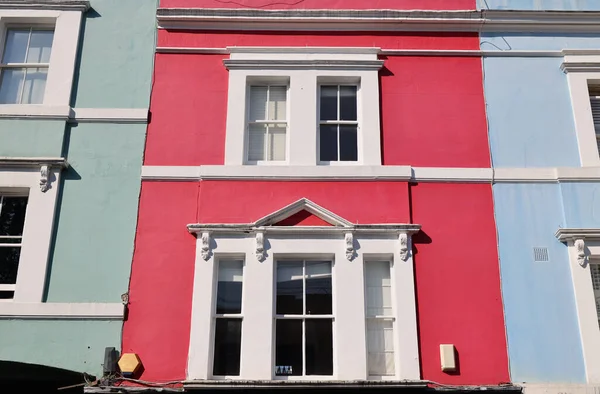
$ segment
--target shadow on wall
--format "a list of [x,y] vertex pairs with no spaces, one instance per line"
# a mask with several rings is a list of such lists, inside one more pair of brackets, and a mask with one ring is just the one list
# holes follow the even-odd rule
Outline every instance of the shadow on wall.
[[77,51],[78,56],[76,60],[72,88],[71,97],[70,102],[72,107],[76,107],[76,103],[79,81],[82,55],[85,36],[86,25],[88,19],[101,17],[102,16],[91,7],[85,14],[81,24],[79,40]]

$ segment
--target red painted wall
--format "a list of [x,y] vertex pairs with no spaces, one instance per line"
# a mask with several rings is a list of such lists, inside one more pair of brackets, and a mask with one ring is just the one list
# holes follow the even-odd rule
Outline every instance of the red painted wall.
[[[195,238],[187,232],[186,225],[193,222],[252,222],[302,197],[306,197],[352,222],[364,223],[409,222],[411,200],[413,221],[423,225],[423,233],[416,238],[415,266],[422,378],[448,384],[495,384],[509,380],[493,216],[491,188],[487,185],[423,183],[410,187],[404,182],[272,182],[247,181],[205,181],[199,182],[143,182],[136,245],[130,289],[130,311],[123,335],[123,351],[138,352],[146,367],[142,379],[153,381],[184,379],[188,352],[195,245]],[[454,375],[441,373],[439,362],[439,347],[440,343],[453,343],[458,348],[461,373]]]
[[[509,381],[508,361],[500,283],[491,185],[479,184],[461,184],[421,183],[411,187],[412,213],[414,223],[422,224],[422,232],[415,239],[415,269],[422,375],[424,379],[450,384],[496,384]],[[454,343],[459,357],[460,374],[452,375],[440,372],[439,344]]]
[[[408,165],[428,167],[490,167],[482,81],[481,60],[475,57],[425,57],[387,56],[381,75],[381,100],[383,163],[387,165]],[[157,54],[156,58],[154,86],[151,107],[152,116],[148,132],[145,165],[196,165],[223,164],[226,120],[228,75],[221,61],[228,56],[193,54]],[[404,34],[349,34],[291,33],[173,32],[159,31],[158,46],[206,47],[247,46],[373,46],[388,49],[479,49],[478,36],[471,34]]]
[[476,6],[475,0],[160,0],[160,7],[179,7],[186,8],[191,7],[214,8],[249,8],[272,9],[369,9],[428,10],[473,10]]

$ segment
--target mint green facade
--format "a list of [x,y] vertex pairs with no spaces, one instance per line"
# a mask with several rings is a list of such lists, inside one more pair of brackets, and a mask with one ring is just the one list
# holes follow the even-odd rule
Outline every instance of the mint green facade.
[[[141,178],[141,170],[147,121],[104,120],[79,122],[61,119],[29,119],[15,117],[0,119],[0,157],[65,157],[70,166],[62,171],[54,220],[54,228],[46,277],[44,301],[50,303],[121,303],[121,295],[127,292],[133,252]],[[90,9],[83,14],[77,59],[70,104],[72,108],[99,109],[149,109],[156,32],[155,19],[157,0],[90,0]],[[17,317],[0,319],[0,360],[44,365],[101,376],[105,346],[120,349],[123,319],[111,319],[78,317],[70,319],[36,318],[21,319]]]

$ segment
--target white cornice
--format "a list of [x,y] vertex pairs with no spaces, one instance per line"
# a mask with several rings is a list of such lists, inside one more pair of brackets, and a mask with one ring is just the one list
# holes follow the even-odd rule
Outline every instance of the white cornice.
[[72,108],[68,106],[63,106],[20,104],[15,105],[9,104],[2,104],[0,107],[0,119],[59,120],[74,123],[81,123],[85,122],[94,123],[147,123],[148,119],[148,108]]
[[86,12],[90,7],[90,3],[86,0],[3,0],[0,3],[0,9],[23,10],[32,9],[37,10],[41,9],[44,10],[56,10],[77,11]]
[[272,60],[226,59],[222,62],[228,70],[243,69],[255,69],[260,70],[271,69],[269,70],[280,69],[284,70],[291,69],[295,70],[308,69],[324,69],[347,70],[378,70],[383,66],[384,60]]
[[570,241],[579,239],[588,240],[600,240],[600,228],[561,228],[556,231],[555,236],[558,240],[563,241]]
[[0,319],[58,319],[81,320],[122,320],[124,316],[125,308],[122,303],[23,303],[9,301],[5,302],[0,302]]
[[331,181],[340,180],[388,180],[426,182],[489,183],[546,183],[569,182],[589,182],[600,181],[600,167],[546,168],[450,168],[428,167],[392,166],[363,166],[359,165],[335,166],[236,166],[210,165],[206,166],[142,166],[142,180],[190,181],[205,180],[323,180]]
[[159,28],[170,29],[241,30],[277,30],[366,31],[468,31],[472,32],[491,31],[519,32],[600,32],[600,11],[510,11],[502,10],[458,11],[435,11],[367,10],[280,10],[234,9],[170,8],[159,8],[157,14]]
[[69,165],[66,159],[61,157],[0,157],[0,168],[8,167],[15,168],[38,168],[41,166],[47,166],[57,168],[67,168]]

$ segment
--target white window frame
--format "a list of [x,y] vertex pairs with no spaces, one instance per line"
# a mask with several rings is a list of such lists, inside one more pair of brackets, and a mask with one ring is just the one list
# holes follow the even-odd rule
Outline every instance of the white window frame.
[[[214,367],[215,351],[214,347],[216,336],[216,323],[217,319],[233,318],[242,320],[242,331],[244,326],[243,318],[244,312],[244,307],[243,294],[242,297],[241,313],[229,314],[231,313],[223,314],[219,314],[216,312],[217,304],[218,278],[219,268],[221,261],[228,261],[233,260],[242,262],[242,294],[244,293],[245,285],[244,270],[245,272],[245,264],[244,255],[237,255],[225,255],[216,259],[214,263],[215,265],[213,285],[213,296],[212,323],[211,347],[210,360],[210,372],[214,379],[221,380],[230,380],[240,378],[236,375],[213,375]],[[241,359],[240,361],[240,369],[241,367]]]
[[[331,267],[332,287],[332,313],[327,315],[290,314],[278,315],[275,309],[274,318],[273,352],[272,356],[274,368],[273,376],[273,380],[328,380],[335,375],[335,353],[334,353],[333,368],[332,375],[306,375],[306,319],[322,319],[331,320],[332,324],[332,343],[333,349],[335,352],[336,347],[335,328],[335,310],[336,303],[335,294],[333,286],[333,276],[335,261],[335,257],[325,258],[306,257],[299,254],[296,258],[289,256],[274,259],[274,268],[276,272],[278,266],[282,264],[286,264],[286,261],[303,261],[303,313],[306,309],[306,290],[305,286],[306,280],[306,262],[315,261],[325,261],[329,262]],[[302,320],[303,324],[302,333],[302,346],[303,374],[300,376],[285,376],[283,375],[277,376],[275,371],[276,365],[276,329],[275,325],[277,320],[292,320],[290,319]],[[274,308],[276,308],[276,277],[274,277],[274,289],[275,293],[274,302]]]
[[[186,378],[191,381],[219,378],[212,375],[212,310],[214,303],[214,281],[217,259],[229,256],[243,256],[245,262],[244,269],[243,312],[240,376],[230,378],[236,380],[368,380],[367,367],[365,310],[356,306],[365,304],[364,290],[364,261],[393,260],[391,271],[395,287],[394,300],[397,314],[403,317],[396,325],[396,362],[397,374],[389,380],[420,380],[420,374],[411,236],[421,227],[413,224],[367,225],[354,225],[306,199],[302,199],[254,223],[240,224],[190,224],[188,230],[197,235],[189,354]],[[276,260],[287,259],[319,259],[332,261],[332,280],[334,327],[334,374],[330,376],[275,376],[275,357],[274,324],[276,293],[275,268]],[[331,226],[271,226],[303,209],[332,224]]]
[[0,10],[0,60],[3,55],[5,38],[7,29],[22,27],[41,28],[54,28],[54,35],[52,49],[49,63],[44,96],[42,104],[0,104],[0,113],[12,114],[21,109],[25,112],[34,107],[60,107],[68,117],[71,93],[77,53],[82,15],[82,11],[76,10]]
[[[365,316],[365,325],[369,320],[382,321],[391,321],[394,334],[394,359],[395,375],[369,375],[369,379],[380,380],[393,380],[400,372],[398,368],[400,360],[399,355],[397,350],[399,346],[397,333],[398,327],[396,298],[395,295],[397,285],[394,275],[393,276],[394,263],[393,259],[370,259],[364,262],[366,267],[369,263],[384,262],[389,263],[392,300],[392,315]],[[366,292],[367,285],[366,280],[366,273],[365,275],[364,287]],[[367,356],[368,358],[368,340],[367,342]],[[366,309],[366,295],[365,297],[365,311]],[[369,367],[367,358],[367,368]]]
[[[244,146],[244,164],[257,165],[280,165],[288,163],[289,151],[289,114],[290,108],[289,95],[289,79],[285,78],[247,78],[247,84],[245,98],[247,104],[245,114],[246,119],[245,123]],[[252,86],[262,86],[269,87],[269,92],[271,86],[286,86],[286,121],[267,121],[253,122],[260,124],[278,124],[285,123],[286,129],[285,160],[261,160],[257,161],[249,160],[249,145],[250,119],[250,107],[249,103],[250,97],[250,91]]]
[[580,164],[584,167],[595,167],[600,166],[600,155],[598,149],[596,134],[592,114],[590,100],[589,85],[600,85],[600,50],[563,50],[564,60],[562,64],[561,69],[566,73],[568,82],[580,158]]
[[0,314],[15,310],[6,303],[39,303],[43,301],[46,281],[47,267],[52,236],[61,170],[67,164],[61,159],[56,159],[40,168],[39,162],[32,161],[30,166],[22,168],[8,167],[0,164],[0,192],[15,195],[28,195],[28,201],[23,232],[14,298],[9,300],[0,300]]
[[600,331],[590,267],[590,259],[600,258],[600,229],[576,229],[562,228],[557,231],[555,235],[561,241],[566,243],[568,250],[569,262],[573,284],[579,326],[585,366],[587,383],[600,384]]
[[[361,87],[360,80],[353,81],[343,80],[337,80],[329,78],[319,78],[318,82],[317,111],[317,131],[317,162],[321,165],[350,165],[358,163],[358,157],[356,161],[343,161],[339,160],[340,154],[340,149],[339,130],[338,134],[337,146],[338,150],[338,161],[324,161],[320,159],[320,129],[322,125],[357,125],[357,149],[359,156],[361,149],[361,107],[362,103],[361,96]],[[334,86],[332,85],[338,86],[338,104],[337,102],[338,117],[339,119],[340,103],[340,97],[339,86],[355,86],[357,89],[357,121],[344,121],[340,120],[330,121],[325,121],[321,120],[320,107],[321,109],[321,90],[322,86]]]
[[319,163],[318,130],[318,85],[329,81],[338,84],[348,81],[360,81],[360,95],[367,97],[376,97],[376,100],[362,100],[357,108],[361,131],[358,136],[358,160],[354,162],[336,162],[335,165],[381,165],[381,158],[379,84],[379,70],[383,65],[383,61],[378,59],[379,48],[308,47],[229,47],[230,58],[224,61],[229,73],[227,118],[225,152],[225,165],[246,165],[245,133],[246,127],[247,87],[250,81],[265,79],[285,79],[289,80],[287,119],[288,123],[286,164],[291,165],[313,166],[327,163]]

